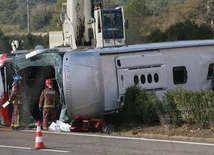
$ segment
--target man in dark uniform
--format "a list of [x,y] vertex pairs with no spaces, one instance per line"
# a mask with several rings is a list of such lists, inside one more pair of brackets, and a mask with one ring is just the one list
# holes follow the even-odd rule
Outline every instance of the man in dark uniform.
[[20,128],[21,113],[22,109],[24,95],[23,84],[22,77],[20,75],[16,75],[15,77],[14,75],[14,80],[12,86],[12,90],[9,98],[9,102],[12,103],[13,107],[12,117],[11,124],[12,130]]
[[40,96],[39,105],[39,109],[42,110],[43,108],[43,126],[42,126],[44,130],[47,130],[48,128],[48,121],[55,122],[57,118],[57,110],[59,107],[59,96],[57,92],[53,88],[53,81],[51,79],[47,79],[45,82],[45,88],[42,92]]

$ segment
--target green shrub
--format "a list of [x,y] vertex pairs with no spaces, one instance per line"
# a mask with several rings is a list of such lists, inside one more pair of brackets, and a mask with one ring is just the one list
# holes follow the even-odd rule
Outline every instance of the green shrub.
[[214,118],[213,114],[214,110],[214,92],[212,91],[192,91],[180,89],[176,89],[174,90],[168,91],[163,98],[162,102],[166,103],[166,111],[165,115],[169,115],[172,119],[172,123],[175,123],[176,125],[180,125],[180,123],[184,122],[188,124],[196,124],[199,128],[206,129],[204,128],[209,128],[211,123],[213,123],[213,118]]
[[157,98],[154,92],[147,92],[141,89],[141,88],[137,86],[134,86],[130,87],[126,90],[125,97],[124,105],[121,112],[122,117],[124,121],[129,123],[132,124],[146,124],[150,125],[159,122],[159,117],[158,117],[160,106]]
[[10,53],[12,51],[11,42],[13,40],[18,40],[23,41],[21,49],[18,50],[28,50],[33,49],[38,45],[42,45],[46,48],[50,47],[49,46],[49,36],[47,35],[35,35],[31,34],[23,35],[12,35],[8,36],[4,35],[0,28],[0,53]]
[[17,40],[15,39],[22,40],[23,40],[23,49],[26,50],[34,49],[37,45],[42,45],[46,48],[50,47],[49,46],[49,39],[48,35],[43,35],[45,36],[40,35],[28,34],[26,35],[16,35],[10,36],[11,40]]
[[213,127],[214,121],[214,91],[193,91],[181,89],[176,89],[168,91],[162,98],[163,99],[159,100],[154,92],[150,92],[143,90],[137,86],[132,86],[127,89],[125,95],[125,99],[123,108],[120,115],[120,119],[124,120],[125,122],[131,125],[137,124],[152,125],[165,119],[169,123],[177,125],[182,125],[183,123],[196,125],[202,129],[208,128],[212,125]]
[[163,104],[165,111],[164,109],[163,118],[165,118],[170,119],[169,123],[174,123],[172,124],[180,125],[181,121],[182,123],[180,111],[177,107],[178,107],[178,102],[179,102],[175,96],[178,95],[180,95],[175,91],[170,91],[166,93],[162,100],[162,106]]

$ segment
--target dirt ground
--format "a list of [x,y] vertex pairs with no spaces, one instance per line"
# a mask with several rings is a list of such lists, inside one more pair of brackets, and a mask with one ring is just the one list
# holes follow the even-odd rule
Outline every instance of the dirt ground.
[[201,142],[213,142],[214,144],[214,127],[213,127],[209,129],[200,129],[194,126],[184,125],[180,127],[178,127],[171,125],[159,125],[161,126],[142,127],[137,127],[131,130],[115,132],[113,134],[119,135],[122,136],[127,136],[136,137],[161,139],[178,140],[185,140]]

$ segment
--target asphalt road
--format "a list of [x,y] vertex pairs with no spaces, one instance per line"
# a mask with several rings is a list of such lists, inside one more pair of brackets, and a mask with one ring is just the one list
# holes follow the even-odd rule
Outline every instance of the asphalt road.
[[188,155],[213,155],[214,149],[214,143],[200,143],[196,142],[174,141],[142,138],[124,137],[113,136],[104,134],[80,133],[68,132],[56,132],[42,131],[42,138],[46,149],[41,149],[37,150],[33,147],[35,146],[36,130],[29,130],[13,131],[4,128],[0,128],[0,155],[36,155],[40,154],[45,155],[69,154],[78,155],[136,155]]

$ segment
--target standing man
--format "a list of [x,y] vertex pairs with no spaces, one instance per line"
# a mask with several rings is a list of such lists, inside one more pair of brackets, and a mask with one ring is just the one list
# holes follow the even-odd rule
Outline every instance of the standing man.
[[20,124],[22,108],[24,95],[23,84],[23,80],[21,76],[20,75],[16,75],[15,77],[14,75],[14,80],[12,86],[12,90],[8,101],[11,103],[12,103],[13,107],[12,117],[11,124],[12,130],[19,129],[21,127]]
[[57,118],[57,110],[59,107],[59,96],[57,92],[53,88],[53,81],[51,79],[47,79],[45,82],[45,88],[42,92],[40,96],[39,105],[39,109],[41,112],[43,108],[43,129],[46,130],[48,129],[48,121],[55,122]]

